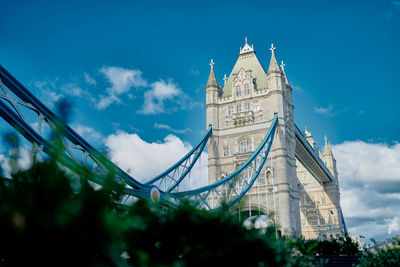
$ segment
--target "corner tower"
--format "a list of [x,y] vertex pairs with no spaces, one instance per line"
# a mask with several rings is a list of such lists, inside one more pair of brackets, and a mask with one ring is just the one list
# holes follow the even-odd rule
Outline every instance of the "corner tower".
[[278,116],[278,124],[273,145],[264,169],[253,187],[240,202],[236,208],[239,213],[248,212],[250,216],[255,213],[267,215],[269,222],[276,224],[282,234],[297,236],[301,234],[298,186],[296,174],[295,147],[295,140],[293,118],[292,91],[284,71],[279,68],[275,55],[273,44],[270,49],[272,53],[267,73],[257,58],[253,45],[248,45],[246,37],[244,46],[240,48],[239,56],[229,76],[224,78],[224,85],[220,88],[215,77],[213,60],[211,64],[211,69],[206,89],[206,121],[213,126],[213,134],[208,143],[209,159],[209,182],[212,183],[232,172],[248,159],[261,142],[268,130],[276,112]]

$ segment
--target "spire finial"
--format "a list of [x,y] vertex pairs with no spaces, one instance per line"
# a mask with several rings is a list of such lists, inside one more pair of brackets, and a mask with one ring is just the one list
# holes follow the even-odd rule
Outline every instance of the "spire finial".
[[272,54],[274,55],[274,50],[276,49],[273,44],[272,42],[271,44],[271,48],[270,49]]
[[242,49],[242,47],[240,47],[240,54],[244,54],[250,52],[254,52],[254,48],[252,44],[251,47],[248,43],[247,37],[245,37],[245,44]]
[[282,59],[280,67],[282,68],[282,71],[284,71],[284,67],[286,66],[283,61]]
[[223,77],[224,82],[224,86],[225,85],[228,78],[227,77],[225,73],[224,75],[224,79]]
[[211,59],[210,64],[211,70],[213,70],[214,64],[215,64],[213,60],[214,59]]
[[328,139],[326,135],[324,137],[325,142],[325,146],[329,145],[328,144],[328,140],[327,142]]

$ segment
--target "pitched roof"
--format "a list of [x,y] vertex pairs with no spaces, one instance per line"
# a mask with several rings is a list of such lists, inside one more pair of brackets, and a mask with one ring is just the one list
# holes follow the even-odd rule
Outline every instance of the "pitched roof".
[[208,81],[206,87],[206,88],[210,87],[214,87],[219,88],[219,87],[214,71],[213,67],[212,66],[209,76]]
[[256,56],[254,51],[250,51],[248,52],[240,54],[226,83],[222,89],[222,97],[232,96],[232,90],[233,82],[237,74],[239,73],[240,69],[244,69],[246,71],[251,70],[252,72],[253,81],[255,81],[257,90],[266,89],[267,83],[267,75],[264,69]]
[[272,52],[272,54],[269,67],[268,72],[268,73],[275,72],[280,72],[280,69],[278,65],[277,61],[275,57],[274,52]]

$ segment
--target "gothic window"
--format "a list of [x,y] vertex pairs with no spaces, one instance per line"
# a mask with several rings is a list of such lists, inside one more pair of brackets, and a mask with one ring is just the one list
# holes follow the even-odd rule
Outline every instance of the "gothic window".
[[254,91],[255,90],[257,90],[257,87],[256,78],[253,78]]
[[317,216],[309,216],[308,219],[309,224],[313,226],[318,225],[318,220]]
[[320,218],[320,225],[325,225],[325,219],[324,218]]
[[246,95],[250,94],[250,88],[249,84],[244,84],[244,94]]
[[236,86],[236,95],[237,97],[241,96],[242,92],[241,91],[241,86]]
[[229,156],[229,147],[223,147],[223,155],[226,156],[224,157]]
[[324,204],[326,204],[326,201],[325,197],[322,197],[321,199],[321,203]]
[[243,139],[245,140],[240,140],[238,143],[238,153],[245,153],[250,152],[252,148],[251,147],[251,140],[249,139]]
[[272,185],[272,176],[270,171],[268,171],[267,174],[267,183],[270,185]]
[[258,101],[256,102],[254,102],[253,105],[253,110],[255,111],[259,111],[260,110],[260,106]]
[[242,112],[241,107],[241,105],[237,105],[237,113],[241,113]]
[[244,111],[249,111],[250,109],[250,103],[245,103],[244,106]]
[[228,116],[231,116],[234,112],[234,107],[232,106],[228,108]]

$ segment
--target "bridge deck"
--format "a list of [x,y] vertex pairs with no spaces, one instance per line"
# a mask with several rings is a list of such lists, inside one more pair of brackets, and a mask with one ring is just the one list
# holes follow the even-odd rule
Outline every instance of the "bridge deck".
[[321,183],[325,183],[332,182],[334,179],[331,173],[327,168],[324,162],[320,158],[316,151],[311,147],[303,133],[300,130],[295,123],[295,130],[296,144],[295,153],[296,157],[311,174]]

